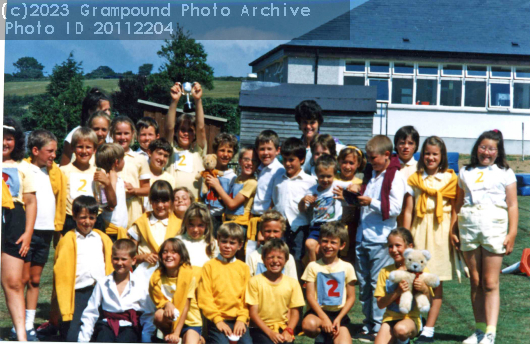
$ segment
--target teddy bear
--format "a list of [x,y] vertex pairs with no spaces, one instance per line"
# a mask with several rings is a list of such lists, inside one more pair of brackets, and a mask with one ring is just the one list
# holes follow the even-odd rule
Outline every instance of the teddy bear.
[[216,177],[225,175],[222,171],[215,169],[217,162],[217,156],[214,154],[208,154],[203,157],[203,165],[205,170],[197,173],[195,179],[198,180],[202,178],[202,194],[207,194],[209,189],[205,182],[207,176],[211,176]]
[[404,253],[405,265],[408,270],[395,270],[390,273],[389,280],[397,284],[403,280],[407,281],[409,285],[409,291],[404,292],[399,299],[399,308],[401,313],[408,314],[411,310],[414,296],[419,310],[423,313],[429,312],[430,308],[429,298],[425,294],[418,292],[412,293],[414,280],[417,278],[424,281],[427,286],[434,288],[440,284],[439,278],[434,274],[423,272],[423,271],[431,257],[430,253],[426,250],[416,250],[411,248],[407,248]]

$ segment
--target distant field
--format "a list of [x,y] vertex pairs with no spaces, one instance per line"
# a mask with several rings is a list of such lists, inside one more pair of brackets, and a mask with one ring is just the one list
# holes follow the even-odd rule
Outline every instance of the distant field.
[[[30,81],[26,82],[8,82],[4,84],[4,89],[5,95],[15,95],[20,96],[41,94],[46,92],[46,85],[50,82],[46,81]],[[239,98],[239,93],[241,82],[237,81],[214,81],[214,90],[209,91],[205,90],[205,97],[216,98]],[[103,89],[107,93],[111,93],[119,90],[118,83],[118,79],[92,79],[90,80],[85,80],[83,84],[92,87],[97,86]]]

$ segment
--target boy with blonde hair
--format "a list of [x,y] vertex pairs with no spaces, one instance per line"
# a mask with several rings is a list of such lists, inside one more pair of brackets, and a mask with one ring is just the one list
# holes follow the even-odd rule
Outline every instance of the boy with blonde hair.
[[[81,195],[94,197],[92,185],[95,179],[96,167],[93,158],[98,141],[96,133],[91,129],[87,127],[81,127],[74,132],[72,137],[71,144],[75,157],[75,160],[66,165],[59,167],[66,179],[66,216],[63,228],[61,233],[63,236],[70,230],[76,228],[76,224],[72,216],[72,204],[74,199]],[[95,226],[97,228],[104,228],[104,221],[98,216]]]
[[[280,239],[284,236],[286,228],[286,220],[277,210],[267,210],[260,218],[260,231],[265,243],[274,239]],[[250,275],[255,276],[265,272],[267,270],[262,257],[262,253],[263,245],[247,256],[246,262],[250,269]],[[290,254],[288,254],[288,258],[285,263],[284,269],[282,269],[282,273],[294,279],[298,279],[296,264],[294,257]]]
[[207,343],[218,344],[227,344],[231,341],[239,341],[239,344],[248,344],[252,343],[247,326],[249,318],[249,312],[245,302],[245,295],[246,287],[250,278],[249,268],[246,264],[236,259],[235,254],[242,248],[244,240],[244,232],[238,224],[232,223],[225,223],[218,229],[218,242],[220,253],[217,257],[209,261],[203,266],[202,277],[198,290],[198,299],[199,307],[208,321],[208,334]]
[[398,157],[392,155],[393,147],[391,140],[383,135],[376,135],[366,145],[367,159],[370,164],[366,168],[361,189],[361,194],[358,198],[361,209],[361,216],[356,238],[356,258],[355,265],[358,275],[360,288],[359,297],[365,317],[363,331],[363,335],[372,340],[380,329],[385,309],[379,309],[374,294],[380,270],[393,262],[389,255],[386,246],[388,236],[391,230],[397,227],[397,218],[401,211],[406,189],[406,181],[399,170],[401,166]]
[[[99,170],[95,173],[101,175],[101,182],[105,187],[105,197],[108,204],[101,213],[101,217],[105,223],[106,233],[114,240],[127,237],[126,230],[128,218],[125,183],[117,174],[123,170],[124,164],[124,157],[125,155],[123,147],[115,143],[104,143],[98,147],[96,154],[96,165]],[[103,195],[99,195],[104,203]]]

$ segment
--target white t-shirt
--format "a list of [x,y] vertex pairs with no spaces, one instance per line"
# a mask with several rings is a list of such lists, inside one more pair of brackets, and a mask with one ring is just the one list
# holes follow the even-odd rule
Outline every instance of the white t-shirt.
[[[190,257],[190,261],[192,266],[204,267],[202,266],[212,258],[207,256],[206,252],[207,242],[203,239],[195,240],[190,237],[186,234],[176,236],[178,239],[182,240],[185,245]],[[214,238],[214,251],[212,257],[216,257],[219,253],[218,245],[216,240]]]
[[322,191],[318,191],[318,184],[310,188],[308,194],[317,196],[315,203],[313,205],[311,215],[311,226],[313,226],[317,223],[337,221],[342,218],[342,203],[338,200],[334,198],[333,189],[337,186],[341,186],[346,189],[349,186],[350,182],[344,182],[335,180],[330,188]]
[[506,187],[517,181],[513,170],[509,169],[503,170],[495,164],[487,167],[476,167],[470,170],[465,168],[460,171],[458,183],[459,187],[463,189],[465,193],[464,202],[464,206],[477,205],[477,204],[486,205],[493,205],[507,209],[506,196]]
[[77,245],[76,270],[76,274],[75,289],[81,289],[92,285],[99,280],[105,277],[105,261],[103,251],[103,242],[101,236],[92,231],[85,237],[76,230],[75,230]]
[[36,188],[37,208],[37,215],[34,228],[36,230],[55,230],[54,222],[56,210],[55,198],[51,184],[48,172],[46,167],[40,168],[33,164],[30,164],[30,168],[34,174],[34,184]]
[[127,228],[128,220],[128,214],[126,200],[126,194],[125,190],[124,181],[118,176],[116,187],[116,192],[117,204],[113,211],[103,211],[101,215],[104,221],[109,222],[115,225],[123,228]]

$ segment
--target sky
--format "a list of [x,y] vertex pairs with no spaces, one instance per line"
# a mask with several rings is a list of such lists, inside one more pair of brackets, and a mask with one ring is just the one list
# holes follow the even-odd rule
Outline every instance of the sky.
[[[7,40],[5,44],[5,73],[17,72],[13,65],[19,58],[27,56],[34,57],[45,67],[44,71],[45,75],[51,73],[54,66],[65,61],[72,51],[77,61],[82,61],[84,72],[88,73],[100,66],[108,66],[116,72],[132,71],[136,73],[141,65],[145,63],[150,63],[154,65],[153,73],[157,70],[164,61],[157,56],[157,52],[164,42],[159,40],[127,41],[42,41],[15,41]],[[209,40],[198,42],[202,43],[207,54],[207,63],[214,68],[214,76],[246,76],[252,72],[249,63],[279,45],[289,40]],[[368,0],[350,0],[350,8],[356,7]]]

